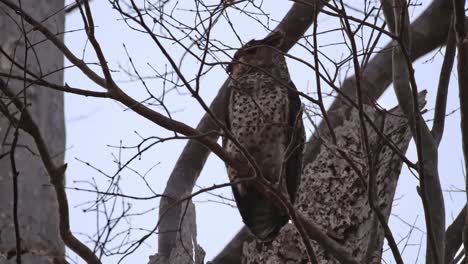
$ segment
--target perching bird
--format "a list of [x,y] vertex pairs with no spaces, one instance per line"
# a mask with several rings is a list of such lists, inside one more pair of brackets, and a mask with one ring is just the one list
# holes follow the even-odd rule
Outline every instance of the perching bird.
[[[305,135],[302,119],[302,112],[301,103],[295,87],[290,78],[285,59],[279,48],[282,43],[284,34],[274,33],[262,40],[252,40],[245,45],[235,53],[233,62],[227,69],[230,74],[230,95],[226,122],[228,128],[235,139],[250,153],[262,174],[269,182],[287,191],[290,200],[294,202],[301,175],[303,147]],[[289,218],[285,209],[265,196],[252,181],[245,181],[238,184],[232,184],[232,190],[240,213],[245,224],[256,237],[264,241],[269,241],[275,238],[283,226],[288,222]],[[223,147],[237,159],[241,161],[247,162],[244,156],[231,140],[224,138]],[[243,175],[232,167],[227,166],[228,175],[232,183],[237,180],[255,176],[252,170]]]

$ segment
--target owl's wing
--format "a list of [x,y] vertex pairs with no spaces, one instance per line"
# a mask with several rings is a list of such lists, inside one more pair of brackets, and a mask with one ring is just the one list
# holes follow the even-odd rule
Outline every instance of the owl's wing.
[[[288,125],[288,131],[287,140],[289,146],[285,146],[289,149],[293,151],[289,156],[289,158],[286,164],[286,185],[291,201],[294,203],[301,178],[302,170],[302,162],[305,139],[305,132],[302,119],[302,105],[298,94],[290,89],[288,89],[289,110]],[[293,82],[291,81],[288,83],[293,90],[297,90]]]
[[[222,121],[223,121],[226,127],[229,131],[231,130],[230,123],[230,113],[229,113],[231,98],[232,90],[236,88],[233,87],[237,84],[232,80],[230,80],[228,85],[227,86],[226,93],[227,93],[225,102],[227,102],[225,108],[224,116]],[[227,142],[227,138],[223,136],[222,139],[222,146],[225,147],[226,147]]]
[[[244,223],[247,226],[254,236],[263,241],[269,241],[275,238],[281,229],[287,222],[289,218],[286,212],[267,197],[253,183],[245,182],[246,183],[235,184],[231,186],[236,203]],[[237,88],[239,84],[233,81],[230,85],[228,109],[225,117],[228,128],[232,131],[233,128],[228,126],[234,118],[231,114],[229,110],[233,108],[233,91]],[[238,172],[227,166],[229,177],[231,181],[250,177],[253,175],[239,175]],[[242,156],[242,154],[236,150],[231,150],[231,154],[235,156]],[[223,145],[225,148],[231,143],[225,137],[223,140]],[[255,156],[255,152],[250,154]],[[256,161],[261,163],[261,159]],[[255,136],[254,134],[250,134],[250,136]]]

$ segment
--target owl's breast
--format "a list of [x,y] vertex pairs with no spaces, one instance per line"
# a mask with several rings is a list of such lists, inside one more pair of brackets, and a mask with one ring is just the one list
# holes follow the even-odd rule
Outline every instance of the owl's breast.
[[229,106],[229,125],[234,136],[241,142],[250,146],[275,143],[274,144],[284,143],[284,136],[288,127],[288,116],[289,112],[287,90],[288,88],[280,84],[270,77],[259,75],[252,75],[242,79],[231,92],[231,96]]

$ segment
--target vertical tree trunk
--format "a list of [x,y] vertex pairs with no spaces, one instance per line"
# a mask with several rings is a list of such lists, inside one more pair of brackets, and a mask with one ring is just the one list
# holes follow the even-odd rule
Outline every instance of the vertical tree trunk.
[[[19,232],[15,232],[14,217],[14,212],[12,156],[8,154],[11,150],[15,129],[4,116],[0,115],[0,170],[0,263],[16,263],[16,244],[18,233],[21,238],[21,255],[22,263],[32,264],[53,263],[61,263],[64,259],[64,246],[60,238],[58,226],[58,213],[55,193],[47,177],[41,161],[38,156],[34,143],[30,136],[20,131],[14,157],[18,173],[18,193],[17,212],[19,228]],[[0,73],[23,76],[24,72],[21,68],[26,64],[27,70],[38,76],[48,76],[44,78],[53,83],[63,84],[63,55],[56,49],[39,33],[33,30],[16,15],[0,4],[0,44],[2,51],[0,55]],[[26,102],[29,110],[42,133],[52,155],[54,155],[56,164],[62,164],[64,159],[65,139],[63,104],[63,94],[9,78],[1,77],[22,99],[26,91]],[[15,4],[19,4],[36,19],[43,22],[51,31],[60,35],[64,30],[64,0],[39,1],[35,0],[14,0]],[[20,65],[14,66],[8,58],[14,58]],[[23,29],[27,34],[27,47],[25,40]],[[1,93],[0,100],[8,103]]]

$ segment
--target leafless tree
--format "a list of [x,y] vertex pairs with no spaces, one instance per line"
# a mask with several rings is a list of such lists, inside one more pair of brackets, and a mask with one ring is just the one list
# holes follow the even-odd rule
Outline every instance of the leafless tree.
[[[7,77],[9,75],[36,78],[59,84],[63,84],[63,55],[53,44],[45,40],[44,36],[13,11],[2,4],[0,8],[0,26],[1,30],[0,45],[0,72],[2,76],[0,80],[1,93],[0,98],[0,135],[1,139],[0,156],[0,263],[63,263],[65,259],[65,249],[57,227],[59,223],[59,209],[55,193],[44,170],[44,159],[47,159],[47,165],[53,168],[63,166],[65,146],[65,135],[63,105],[63,94],[51,90],[39,88],[37,84]],[[63,0],[45,1],[24,0],[15,4],[21,4],[23,10],[30,13],[63,42],[64,23]],[[61,175],[56,183],[62,184]],[[30,137],[29,133],[35,134],[39,137]],[[14,100],[9,99],[10,95]]]
[[[446,225],[445,206],[438,167],[438,149],[444,132],[448,89],[455,61],[460,97],[461,128],[465,163],[468,156],[467,138],[468,40],[466,35],[465,0],[433,0],[417,18],[411,21],[410,12],[420,6],[418,2],[399,0],[364,1],[322,0],[294,0],[290,9],[279,22],[265,11],[266,2],[253,0],[225,1],[191,1],[183,4],[169,0],[108,0],[109,12],[116,12],[129,29],[144,35],[163,60],[148,62],[149,74],[142,74],[141,66],[133,60],[132,51],[123,46],[129,67],[113,65],[101,42],[95,21],[96,12],[90,0],[76,1],[68,6],[59,0],[38,3],[31,0],[0,0],[0,25],[6,35],[0,39],[0,134],[2,138],[0,149],[0,196],[0,261],[7,263],[65,263],[74,260],[65,256],[64,245],[87,263],[102,263],[111,256],[123,261],[157,235],[158,253],[150,257],[149,263],[205,263],[205,252],[197,240],[196,210],[192,200],[197,196],[231,186],[229,182],[195,190],[195,185],[210,153],[237,170],[252,169],[258,176],[250,180],[263,187],[264,195],[278,203],[291,219],[274,241],[265,243],[255,240],[245,226],[210,263],[379,263],[384,261],[383,251],[388,247],[395,263],[404,263],[403,252],[407,245],[396,238],[388,223],[402,165],[406,166],[419,181],[418,193],[424,213],[426,240],[425,263],[465,263],[465,249],[468,244],[468,221],[466,209],[462,210],[453,222]],[[231,55],[246,42],[243,29],[231,22],[233,14],[263,27],[266,35],[281,31],[286,37],[280,48],[290,63],[301,65],[315,81],[312,89],[298,89],[305,109],[305,121],[313,132],[306,145],[302,180],[295,205],[263,177],[247,151],[243,152],[249,162],[245,164],[234,158],[217,142],[220,137],[231,137],[225,123],[230,78],[226,75],[226,80],[211,103],[206,100],[206,81],[219,74],[231,63],[239,63]],[[138,145],[117,145],[118,152],[130,152],[130,158],[115,157],[116,171],[109,174],[100,169],[100,165],[82,161],[83,165],[96,170],[108,183],[84,182],[91,188],[72,185],[64,181],[67,165],[63,163],[64,144],[63,93],[114,101],[147,121],[167,130],[169,134],[140,137]],[[132,168],[133,163],[159,144],[184,139],[186,144],[170,175],[163,193],[154,192],[145,174]],[[96,213],[96,233],[87,235],[87,241],[78,238],[71,228],[66,188],[90,194],[86,209]],[[426,92],[419,88],[415,75],[415,60],[437,49],[444,50],[437,89],[427,89],[437,95],[435,105],[426,105]],[[86,59],[65,44],[62,36],[73,33],[64,29],[64,16],[72,12],[79,13],[87,44],[84,51],[93,53],[93,60]],[[195,128],[176,119],[168,101],[188,94],[206,113]],[[149,230],[129,225],[132,218],[149,212],[134,212],[128,202],[149,201],[159,204],[159,217]],[[63,83],[63,57],[100,90]],[[126,193],[123,172],[135,173],[153,195],[139,196]],[[397,98],[394,109],[386,110],[376,101],[392,85]],[[134,96],[116,76],[117,71],[125,73],[132,86],[144,88],[145,98]],[[214,37],[217,30],[230,30],[237,40],[236,44]],[[405,154],[412,138],[416,142],[417,162],[411,161]],[[327,46],[345,46],[345,54],[329,54]],[[333,29],[323,29],[320,22],[322,17],[333,20]],[[321,44],[318,37],[332,35],[333,43]],[[308,55],[297,56],[289,50],[295,45]],[[435,109],[430,118],[423,107]],[[184,67],[187,61],[196,65],[189,69]],[[213,194],[223,202],[231,199]]]

